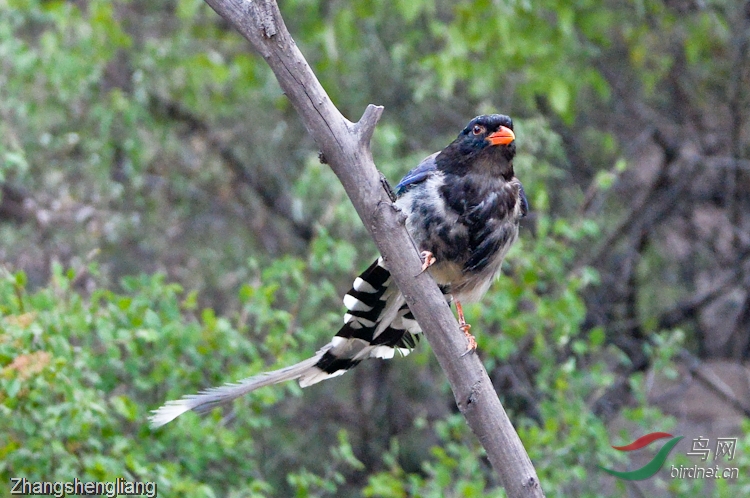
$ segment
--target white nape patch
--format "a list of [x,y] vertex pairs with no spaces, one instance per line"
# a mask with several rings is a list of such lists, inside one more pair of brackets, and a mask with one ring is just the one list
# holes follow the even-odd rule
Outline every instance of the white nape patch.
[[306,373],[299,378],[299,383],[300,387],[304,388],[322,381],[330,378],[339,376],[344,374],[347,370],[339,370],[331,374],[328,373],[316,367],[310,369],[309,373]]
[[157,428],[162,426],[178,417],[180,415],[190,410],[187,400],[176,400],[172,401],[169,401],[163,406],[156,410],[152,411],[152,415],[149,417],[151,428]]
[[394,357],[395,349],[389,346],[377,346],[372,349],[368,355],[372,358],[391,359]]
[[375,293],[376,289],[370,284],[358,276],[353,283],[353,287],[355,290],[360,292]]
[[362,311],[366,312],[372,310],[372,307],[365,304],[363,302],[348,294],[345,294],[343,301],[345,307],[351,311]]

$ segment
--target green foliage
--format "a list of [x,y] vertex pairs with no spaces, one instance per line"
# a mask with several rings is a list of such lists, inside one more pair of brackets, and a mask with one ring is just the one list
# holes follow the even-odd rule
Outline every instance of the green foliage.
[[[13,476],[25,476],[32,480],[113,480],[119,476],[131,480],[158,481],[159,491],[167,495],[214,496],[263,496],[286,483],[300,496],[318,496],[320,492],[333,493],[344,480],[340,469],[362,469],[343,429],[328,461],[322,466],[313,452],[308,463],[323,473],[319,476],[306,470],[290,473],[286,480],[274,470],[272,461],[266,463],[261,454],[284,443],[295,454],[304,444],[293,420],[275,421],[269,408],[283,397],[283,389],[265,389],[252,396],[224,419],[220,410],[205,418],[185,417],[168,430],[152,431],[146,425],[148,412],[169,398],[269,369],[263,358],[276,358],[282,363],[292,363],[309,355],[332,326],[329,314],[315,314],[315,307],[329,292],[306,282],[299,272],[321,264],[314,254],[309,262],[291,261],[258,272],[256,285],[243,287],[243,312],[237,317],[238,327],[208,309],[195,314],[195,296],[185,296],[179,285],[165,283],[162,276],[130,278],[123,282],[124,295],[98,289],[86,300],[72,288],[77,275],[56,265],[50,287],[27,294],[24,274],[3,273],[0,283],[0,408],[3,414],[0,430],[4,435],[2,474],[6,481]],[[317,295],[294,314],[273,308],[283,302],[296,301],[302,291]],[[305,320],[304,331],[295,321]]]

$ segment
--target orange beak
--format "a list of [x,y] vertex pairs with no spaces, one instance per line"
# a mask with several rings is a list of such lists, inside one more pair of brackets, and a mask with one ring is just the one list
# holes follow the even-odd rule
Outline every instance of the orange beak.
[[515,136],[512,130],[504,126],[500,126],[500,128],[495,132],[487,136],[486,140],[490,142],[490,144],[495,145],[507,145],[511,143],[515,140]]

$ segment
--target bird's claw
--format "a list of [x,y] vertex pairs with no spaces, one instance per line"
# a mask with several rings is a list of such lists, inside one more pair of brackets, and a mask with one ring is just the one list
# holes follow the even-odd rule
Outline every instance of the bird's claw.
[[427,270],[431,266],[436,263],[436,259],[432,252],[428,251],[422,251],[420,254],[420,258],[422,261],[421,273]]
[[462,357],[467,355],[467,354],[475,352],[477,348],[477,343],[475,338],[469,331],[472,325],[464,323],[465,324],[460,325],[460,328],[466,337],[468,343],[467,350],[460,356]]

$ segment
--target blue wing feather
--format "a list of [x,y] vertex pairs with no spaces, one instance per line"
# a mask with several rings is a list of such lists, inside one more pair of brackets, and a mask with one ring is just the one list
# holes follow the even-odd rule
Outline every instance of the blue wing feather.
[[521,215],[522,217],[527,215],[530,208],[523,186],[524,185],[520,185],[519,191],[521,202]]
[[411,187],[427,179],[431,174],[437,170],[435,159],[439,152],[431,155],[421,161],[419,165],[407,173],[398,184],[395,188],[395,194],[399,196],[406,192]]

